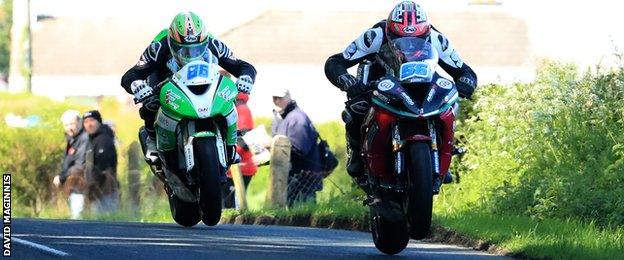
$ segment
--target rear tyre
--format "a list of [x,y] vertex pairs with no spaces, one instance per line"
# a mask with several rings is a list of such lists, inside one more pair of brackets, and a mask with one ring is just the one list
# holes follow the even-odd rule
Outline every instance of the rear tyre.
[[433,173],[432,166],[431,152],[428,143],[416,142],[408,145],[408,167],[409,181],[407,215],[409,226],[410,237],[417,240],[425,238],[430,232],[432,213],[433,196],[432,187],[433,183],[432,178]]
[[201,211],[201,219],[204,224],[210,226],[214,226],[220,221],[222,208],[222,199],[220,179],[221,171],[225,171],[219,163],[219,156],[217,151],[216,140],[213,138],[200,138],[195,140],[195,156],[197,164],[197,168],[199,179],[199,192],[200,196],[199,201],[199,207]]
[[409,236],[407,228],[407,224],[402,210],[390,207],[385,201],[376,205],[370,207],[370,211],[371,231],[374,243],[377,249],[382,252],[389,255],[393,255],[398,253],[405,249],[409,241]]
[[181,200],[174,195],[169,196],[169,201],[170,209],[172,216],[176,223],[185,227],[191,227],[199,223],[200,219],[200,211],[198,203],[191,203],[185,202]]

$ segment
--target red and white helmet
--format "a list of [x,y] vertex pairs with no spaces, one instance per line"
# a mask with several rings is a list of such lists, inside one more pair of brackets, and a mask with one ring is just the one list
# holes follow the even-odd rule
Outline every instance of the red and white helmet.
[[412,1],[403,1],[395,6],[389,15],[386,24],[386,33],[390,40],[401,37],[419,37],[423,38],[428,36],[431,28],[427,14],[421,6]]

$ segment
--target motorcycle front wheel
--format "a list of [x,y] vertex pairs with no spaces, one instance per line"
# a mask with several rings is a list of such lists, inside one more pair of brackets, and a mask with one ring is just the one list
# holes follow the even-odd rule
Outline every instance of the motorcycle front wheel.
[[187,227],[191,227],[199,223],[200,219],[200,210],[198,204],[195,202],[189,203],[177,198],[175,194],[169,196],[170,211],[175,222],[182,226]]
[[407,149],[409,185],[408,192],[407,215],[409,226],[410,237],[417,240],[425,238],[430,232],[432,214],[433,196],[432,187],[433,183],[432,178],[433,178],[432,161],[429,144],[422,142],[415,142],[408,145]]
[[222,208],[222,199],[220,178],[221,172],[225,170],[219,163],[219,155],[217,151],[216,141],[215,138],[199,138],[194,141],[196,164],[199,181],[199,206],[201,210],[201,218],[203,223],[209,226],[214,226],[220,221]]
[[400,207],[392,206],[390,205],[394,204],[387,200],[370,206],[370,222],[372,237],[376,248],[385,254],[392,255],[399,253],[407,247],[409,240],[409,236],[407,228],[407,224],[403,213]]

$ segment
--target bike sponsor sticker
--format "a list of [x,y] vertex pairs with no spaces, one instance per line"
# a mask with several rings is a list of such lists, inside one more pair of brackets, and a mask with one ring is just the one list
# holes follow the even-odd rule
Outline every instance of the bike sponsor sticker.
[[440,88],[447,89],[452,89],[453,84],[452,83],[452,82],[448,80],[443,78],[439,78],[436,82],[436,85],[440,87]]
[[431,102],[436,92],[435,88],[432,88],[428,94],[426,100],[429,102]]
[[168,131],[174,132],[176,128],[177,124],[177,121],[174,120],[165,115],[161,112],[157,114],[157,116],[156,121],[158,125],[159,126],[164,129]]
[[165,97],[165,103],[168,105],[172,106],[174,109],[174,110],[179,108],[179,105],[174,102],[182,97],[175,93],[170,89],[168,90],[167,91]]
[[407,103],[408,104],[411,106],[415,105],[415,103],[407,93],[403,92],[402,94],[401,92],[401,95]]
[[355,113],[360,115],[364,115],[368,110],[370,108],[370,104],[366,101],[363,100],[355,103],[351,105],[350,106],[351,111]]
[[227,101],[231,100],[235,97],[237,93],[228,88],[226,88],[218,93],[219,96],[223,98],[223,99]]
[[193,143],[192,141],[194,137],[189,137],[189,138],[188,142],[184,145],[184,151],[186,166],[186,170],[189,171],[193,168],[194,164],[195,164],[194,159]]
[[201,107],[197,109],[197,110],[199,114],[204,114],[209,112],[210,111],[208,107]]
[[378,83],[378,86],[377,86],[380,91],[387,91],[391,89],[395,86],[395,83],[391,81],[393,80],[387,79],[385,79]]

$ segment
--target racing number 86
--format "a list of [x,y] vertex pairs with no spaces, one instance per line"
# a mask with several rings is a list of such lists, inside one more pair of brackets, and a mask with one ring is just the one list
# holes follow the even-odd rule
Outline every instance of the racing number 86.
[[188,68],[187,79],[187,80],[191,80],[199,76],[200,77],[208,77],[208,66],[205,64],[195,64],[197,65],[193,65]]

